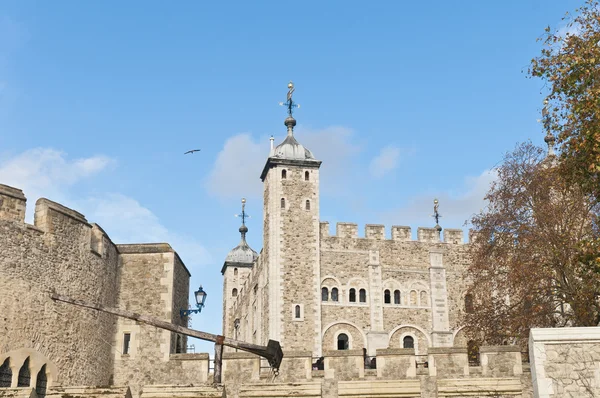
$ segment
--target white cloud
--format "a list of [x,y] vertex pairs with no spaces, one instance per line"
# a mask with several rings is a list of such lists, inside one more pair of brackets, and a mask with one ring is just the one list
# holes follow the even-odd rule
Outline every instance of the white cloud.
[[439,198],[439,211],[442,216],[439,224],[445,228],[462,228],[466,221],[470,220],[473,215],[484,209],[487,204],[484,198],[489,189],[492,182],[498,177],[494,170],[486,170],[478,176],[466,177],[462,188],[457,191],[449,191],[417,195],[408,200],[406,205],[392,211],[386,211],[383,215],[384,219],[392,220],[395,225],[408,225],[413,227],[422,226],[433,226],[435,222],[432,218],[433,210],[433,198]]
[[0,183],[22,189],[31,202],[27,206],[27,222],[32,222],[35,208],[34,204],[38,197],[45,197],[81,212],[91,222],[99,223],[115,243],[150,243],[165,242],[170,244],[180,255],[188,265],[203,265],[210,263],[210,255],[204,246],[192,238],[172,231],[165,227],[154,213],[134,199],[117,193],[109,193],[96,197],[80,198],[71,191],[78,182],[92,177],[116,163],[113,159],[101,155],[73,160],[69,160],[65,153],[53,149],[37,148],[29,150],[0,163]]
[[245,196],[249,197],[261,195],[262,187],[258,174],[263,166],[268,156],[269,143],[266,139],[262,144],[256,141],[247,133],[242,133],[227,139],[223,148],[219,153],[212,169],[207,178],[205,185],[207,189],[211,194],[222,197],[240,197]]
[[[65,153],[50,148],[35,148],[24,152],[0,163],[0,182],[23,190],[29,198],[35,200],[40,197],[44,197],[61,202],[68,201],[67,189],[83,179],[88,178],[98,173],[115,162],[111,159],[102,155],[69,161]],[[28,208],[28,220],[32,219],[34,209],[31,204]]]
[[380,153],[375,157],[372,160],[369,167],[369,170],[372,176],[376,178],[380,178],[389,172],[395,169],[398,165],[400,157],[400,148],[393,146],[386,146],[380,150]]
[[108,194],[98,198],[90,198],[78,202],[78,208],[85,214],[87,219],[97,223],[106,231],[115,243],[158,243],[162,242],[169,243],[178,253],[188,266],[205,265],[211,263],[211,257],[207,249],[194,238],[171,231],[162,224],[157,216],[150,210],[131,197],[119,194]]
[[[257,141],[247,133],[242,133],[227,139],[223,148],[219,153],[212,170],[206,180],[205,186],[209,193],[222,197],[256,197],[262,194],[262,186],[259,173],[263,168],[268,157],[269,145],[268,138]],[[347,128],[334,126],[325,129],[313,130],[300,127],[296,129],[295,134],[296,139],[307,148],[311,150],[316,158],[328,166],[321,170],[321,187],[325,187],[332,192],[336,191],[343,182],[344,178],[348,178],[348,167],[352,162],[352,158],[361,148],[354,141],[353,131]],[[283,140],[284,136],[279,136],[274,139],[276,146]]]

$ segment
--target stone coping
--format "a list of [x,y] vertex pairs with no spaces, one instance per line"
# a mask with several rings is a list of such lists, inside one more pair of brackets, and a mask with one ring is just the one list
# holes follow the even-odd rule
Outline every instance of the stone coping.
[[118,244],[116,245],[120,253],[125,254],[133,254],[156,253],[169,253],[174,251],[170,244],[166,243],[144,243],[142,244]]
[[207,353],[179,353],[177,354],[170,354],[169,359],[172,360],[209,360],[209,354]]
[[390,348],[386,349],[377,349],[376,352],[376,356],[392,356],[396,355],[407,356],[414,356],[415,352],[414,348]]
[[91,225],[87,221],[84,215],[74,210],[45,198],[41,198],[36,201],[36,213],[38,213],[38,207],[45,206],[49,209],[55,211],[73,219],[82,223],[90,227],[91,229]]
[[125,386],[110,386],[106,387],[88,386],[72,386],[60,387],[52,387],[47,390],[46,397],[60,398],[87,397],[116,397],[131,398],[132,396],[129,387]]
[[428,354],[467,354],[467,351],[468,352],[466,347],[429,347],[428,350]]
[[503,345],[499,346],[482,346],[479,348],[479,352],[482,353],[509,352],[521,352],[521,348],[519,346],[511,345]]
[[530,336],[529,338],[530,342],[561,343],[565,341],[581,342],[590,341],[600,341],[600,327],[563,327],[559,328],[534,328],[530,329]]
[[[254,359],[258,360],[263,357],[261,357],[255,354],[247,352],[223,352],[222,357],[223,360],[236,359]],[[285,353],[284,356],[285,358]]]
[[363,355],[363,350],[361,349],[357,349],[353,350],[336,350],[324,351],[322,355],[326,358],[331,357],[349,357],[358,356],[362,357]]
[[312,360],[312,352],[310,351],[283,351],[284,356],[283,357],[284,361],[287,358],[311,358]]
[[4,388],[0,388],[0,398],[31,398],[38,397],[34,389],[30,387],[19,387],[13,388],[8,387]]
[[2,194],[18,199],[26,201],[27,200],[22,190],[20,189],[9,186],[8,185],[0,184],[0,194]]

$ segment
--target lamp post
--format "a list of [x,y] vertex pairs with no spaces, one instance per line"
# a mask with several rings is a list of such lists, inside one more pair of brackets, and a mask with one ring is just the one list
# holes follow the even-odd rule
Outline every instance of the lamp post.
[[205,304],[207,294],[203,289],[201,285],[198,290],[194,292],[195,296],[197,309],[181,309],[180,312],[180,316],[183,317],[187,316],[193,313],[200,313]]

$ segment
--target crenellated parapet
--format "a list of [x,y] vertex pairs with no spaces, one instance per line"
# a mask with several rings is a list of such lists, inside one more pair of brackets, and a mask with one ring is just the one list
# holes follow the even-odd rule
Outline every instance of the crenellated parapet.
[[[413,241],[411,227],[407,226],[398,226],[396,225],[391,227],[391,240],[386,237],[385,226],[380,224],[366,224],[364,228],[364,237],[359,235],[359,227],[357,223],[341,222],[336,223],[335,234],[330,235],[330,222],[324,221],[320,223],[320,235],[321,239],[328,238],[353,239],[366,239],[371,240],[408,242]],[[464,244],[464,231],[461,229],[445,229],[440,233],[436,228],[422,227],[417,227],[417,238],[416,242],[429,243],[444,243],[454,245],[459,245]],[[473,232],[469,231],[469,244],[475,236]]]

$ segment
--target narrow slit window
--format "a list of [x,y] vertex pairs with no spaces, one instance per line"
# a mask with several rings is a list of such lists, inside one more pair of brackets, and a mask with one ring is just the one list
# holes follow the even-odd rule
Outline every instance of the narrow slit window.
[[306,210],[310,210],[310,200],[306,200],[305,204],[305,208]]
[[301,310],[300,305],[296,305],[295,308],[295,317],[296,319],[300,319],[301,317]]
[[288,178],[287,177],[287,172],[284,168],[284,170],[282,170],[281,174],[281,178],[284,179]]
[[352,302],[356,302],[356,291],[353,287],[349,292],[349,301]]
[[364,289],[360,289],[359,292],[359,301],[362,303],[366,303],[366,290]]
[[334,287],[331,291],[331,301],[336,302],[338,302],[338,289]]
[[18,376],[18,383],[17,387],[30,387],[31,381],[31,377],[29,365],[30,361],[28,357],[23,364],[20,369]]
[[322,301],[324,302],[328,301],[329,296],[328,289],[327,287],[323,287],[322,290]]
[[285,199],[283,198],[282,197],[280,203],[281,209],[285,209]]
[[7,387],[11,387],[12,379],[12,371],[10,367],[9,359],[8,357],[0,367],[0,388]]
[[390,304],[391,302],[391,297],[390,290],[386,289],[384,292],[384,303],[386,304]]
[[47,384],[46,365],[44,364],[38,373],[36,380],[36,391],[38,398],[44,398],[46,395]]
[[235,288],[233,288],[232,291],[232,297],[237,297],[238,293],[237,289]]
[[238,276],[238,268],[234,268],[234,276]]
[[129,333],[124,333],[123,340],[123,349],[122,353],[125,355],[127,355],[129,354],[130,344],[131,334]]
[[349,348],[349,340],[348,336],[344,333],[342,333],[338,335],[337,340],[337,349],[340,350],[348,350]]
[[474,311],[473,301],[473,297],[471,294],[467,294],[465,297],[465,312],[468,313],[473,313]]
[[394,293],[394,304],[400,304],[401,302],[401,294],[399,290],[395,290]]
[[308,171],[305,171],[305,181],[309,181],[310,177],[310,175]]

